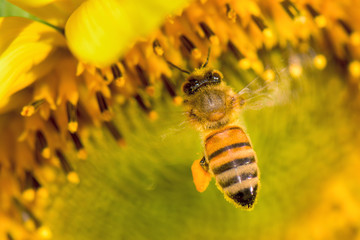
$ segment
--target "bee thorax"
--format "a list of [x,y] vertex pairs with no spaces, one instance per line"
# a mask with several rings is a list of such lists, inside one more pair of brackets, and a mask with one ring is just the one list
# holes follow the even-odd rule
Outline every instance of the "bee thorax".
[[226,110],[226,101],[225,99],[226,97],[224,93],[219,91],[210,91],[204,93],[199,96],[197,107],[199,111],[203,113],[209,121],[216,121],[220,119],[225,116]]

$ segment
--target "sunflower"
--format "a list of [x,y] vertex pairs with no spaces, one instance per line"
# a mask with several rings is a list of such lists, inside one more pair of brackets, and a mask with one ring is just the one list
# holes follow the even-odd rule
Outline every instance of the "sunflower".
[[[25,10],[24,17],[8,16],[0,18],[0,124],[2,132],[0,139],[0,235],[2,239],[237,239],[358,239],[360,225],[359,152],[358,145],[360,140],[357,125],[359,118],[360,38],[359,3],[352,1],[226,1],[215,0],[186,2],[136,1],[100,0],[76,1],[13,1],[9,1]],[[205,61],[209,51],[210,65],[219,69],[229,85],[238,90],[255,82],[265,85],[277,83],[275,99],[266,99],[253,110],[250,105],[241,117],[259,159],[261,189],[254,211],[242,211],[227,203],[214,185],[202,194],[197,193],[192,182],[190,168],[192,161],[201,157],[202,146],[197,132],[184,122],[180,87],[184,77],[179,69],[194,69]],[[2,1],[3,6],[11,5]]]

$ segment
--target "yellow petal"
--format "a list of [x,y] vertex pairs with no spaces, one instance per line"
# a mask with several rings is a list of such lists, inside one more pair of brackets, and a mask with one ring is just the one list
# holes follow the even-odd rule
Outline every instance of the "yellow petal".
[[[12,94],[24,88],[32,83],[37,79],[46,74],[50,69],[56,57],[56,53],[55,49],[58,47],[65,47],[65,40],[61,34],[52,28],[41,23],[18,17],[8,17],[6,18],[0,18],[0,104],[0,108],[5,105]],[[49,61],[44,61],[46,59]]]
[[47,22],[59,27],[64,27],[67,20],[70,15],[84,0],[7,0],[17,6]]
[[177,0],[168,2],[158,0],[154,1],[138,0],[89,0],[81,5],[70,17],[65,27],[65,31],[69,46],[74,55],[84,62],[97,65],[101,68],[117,61],[135,39],[148,34],[161,24],[166,15],[183,6],[187,2],[184,0]]

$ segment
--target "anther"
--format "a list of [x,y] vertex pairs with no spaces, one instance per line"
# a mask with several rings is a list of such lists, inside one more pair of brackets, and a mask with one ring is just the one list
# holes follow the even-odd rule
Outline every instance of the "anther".
[[173,85],[165,74],[161,74],[161,78],[164,85],[166,89],[170,95],[170,96],[174,98],[175,96],[176,98],[176,94],[175,89]]
[[348,35],[352,34],[353,30],[344,20],[340,19],[337,20],[337,21],[342,27]]
[[55,151],[56,155],[60,162],[61,166],[67,177],[67,180],[72,183],[77,184],[81,181],[80,180],[78,174],[74,171],[72,167],[61,151],[62,150],[56,149]]
[[244,56],[234,44],[230,39],[227,44],[228,49],[230,50],[238,61],[244,58]]
[[67,108],[68,124],[68,130],[71,132],[76,132],[78,128],[77,114],[76,107],[69,101],[67,101],[66,106],[67,104]]
[[50,148],[48,146],[47,141],[45,137],[41,131],[39,130],[37,131],[36,132],[36,140],[35,142],[36,146],[36,150],[37,148],[41,155],[41,156],[47,159],[50,158],[50,153],[51,155]]
[[105,121],[110,121],[111,117],[111,114],[106,101],[104,95],[99,91],[96,92],[96,97],[100,111],[102,116]]
[[25,189],[31,188],[36,190],[41,187],[41,185],[33,175],[30,171],[26,171],[25,174]]
[[294,3],[288,0],[285,0],[281,2],[281,5],[288,15],[293,19],[300,14],[300,12],[296,7]]
[[112,69],[113,69],[114,73],[116,73],[116,78],[114,79],[115,83],[118,87],[122,87],[125,83],[125,78],[123,74],[121,69],[123,69],[122,63],[118,62],[117,63],[113,65]]
[[210,40],[211,38],[215,36],[214,32],[211,29],[205,22],[200,22],[199,24],[206,37],[206,38]]
[[45,101],[45,99],[39,99],[41,100],[37,100],[33,102],[28,105],[24,106],[21,112],[21,115],[27,117],[29,117],[33,115]]
[[245,57],[234,44],[230,39],[227,44],[228,49],[232,52],[238,62],[238,63],[240,67],[241,68],[245,70],[249,69],[251,67],[251,63],[250,63],[249,59],[245,58]]
[[79,118],[85,121],[91,121],[92,118],[84,106],[81,102],[78,102],[77,109],[77,114],[78,118]]
[[126,61],[124,60],[126,59],[121,59],[120,62],[125,70],[129,70],[129,67]]
[[122,77],[123,75],[118,65],[117,64],[113,64],[111,65],[111,69],[113,76],[114,80],[115,80]]
[[313,18],[316,18],[319,14],[310,4],[306,4],[305,6]]
[[71,166],[63,154],[61,150],[57,149],[55,151],[56,155],[60,162],[63,169],[66,174],[74,170],[72,168]]
[[317,12],[310,4],[307,4],[305,5],[307,9],[311,15],[314,19],[315,22],[319,28],[324,28],[326,26],[327,22],[326,17],[322,15]]
[[192,50],[195,49],[195,46],[185,35],[181,35],[179,38],[184,47],[186,48],[189,53],[191,53]]
[[8,232],[7,231],[6,237],[7,235],[7,240],[14,240],[13,236]]
[[51,124],[57,132],[60,132],[60,129],[58,123],[57,124],[56,120],[53,115],[50,115],[49,119],[48,119]]
[[135,99],[141,108],[147,113],[149,113],[151,109],[147,106],[142,98],[142,97],[138,94],[134,96]]
[[33,201],[35,198],[35,194],[36,190],[40,188],[41,186],[40,184],[32,174],[30,171],[26,171],[25,173],[25,177],[24,190],[22,193],[22,195],[23,199],[29,202]]
[[159,41],[157,40],[159,39],[155,39],[152,44],[154,53],[159,56],[163,56],[164,52],[164,50],[161,46]]
[[77,155],[79,159],[85,159],[87,158],[87,154],[81,141],[77,133],[71,133],[70,131],[70,135],[72,139],[74,144],[77,151]]
[[215,45],[219,44],[219,39],[207,24],[203,22],[200,22],[199,24],[207,39],[209,39],[209,41],[213,44],[217,44]]
[[111,82],[113,77],[112,76],[111,71],[109,67],[103,69],[97,68],[96,67],[96,71],[102,78],[104,80],[107,82]]
[[109,131],[110,133],[116,141],[117,142],[119,146],[125,146],[125,141],[122,135],[118,129],[113,122],[109,121],[110,122],[104,122],[104,123],[106,127]]
[[184,35],[182,33],[179,38],[182,44],[188,52],[189,53],[195,58],[198,59],[201,57],[201,53],[197,47],[196,49],[196,47],[191,40]]
[[168,77],[164,74],[161,74],[161,78],[164,85],[166,89],[170,95],[173,99],[174,104],[176,105],[180,105],[182,102],[182,98],[176,94],[174,85],[172,83]]
[[104,80],[110,83],[110,82],[114,81],[118,81],[123,82],[121,80],[123,79],[123,75],[120,69],[120,63],[115,63],[110,66],[103,69],[97,69],[97,72],[101,75]]
[[138,64],[136,66],[135,64],[135,69],[138,76],[141,82],[145,88],[145,91],[151,96],[153,96],[155,90],[153,86],[150,86],[150,83],[149,78],[143,68]]
[[257,16],[253,15],[251,15],[251,17],[254,22],[262,32],[263,31],[267,28],[267,25],[265,24],[263,19]]
[[153,120],[157,119],[157,113],[148,106],[145,103],[142,97],[138,94],[137,93],[134,97],[137,102],[143,111],[145,111],[148,115],[151,120]]
[[231,8],[231,7],[228,3],[225,5],[226,9],[226,15],[229,20],[233,22],[236,22],[237,15],[233,8]]
[[26,225],[27,221],[29,224],[29,222],[33,223],[35,228],[39,228],[41,225],[41,223],[39,219],[25,206],[16,198],[13,198],[13,201],[15,205],[22,214],[22,217],[25,224]]
[[135,69],[138,76],[140,80],[144,87],[150,86],[149,85],[149,81],[148,77],[145,73],[145,72],[142,67],[138,64],[136,66],[135,64]]

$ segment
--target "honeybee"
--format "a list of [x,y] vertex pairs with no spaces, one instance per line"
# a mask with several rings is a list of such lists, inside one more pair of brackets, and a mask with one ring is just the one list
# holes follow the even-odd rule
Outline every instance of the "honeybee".
[[223,76],[220,71],[207,67],[207,62],[200,67],[196,69],[192,72],[188,72],[188,76],[182,87],[184,95],[184,107],[189,120],[195,127],[199,129],[203,137],[204,151],[204,156],[200,159],[194,161],[191,168],[196,189],[200,192],[205,191],[213,177],[215,178],[217,187],[224,193],[225,197],[228,201],[232,202],[238,207],[249,209],[253,208],[257,195],[259,184],[259,172],[256,155],[246,134],[237,121],[237,116],[244,103],[244,99],[223,82]]

